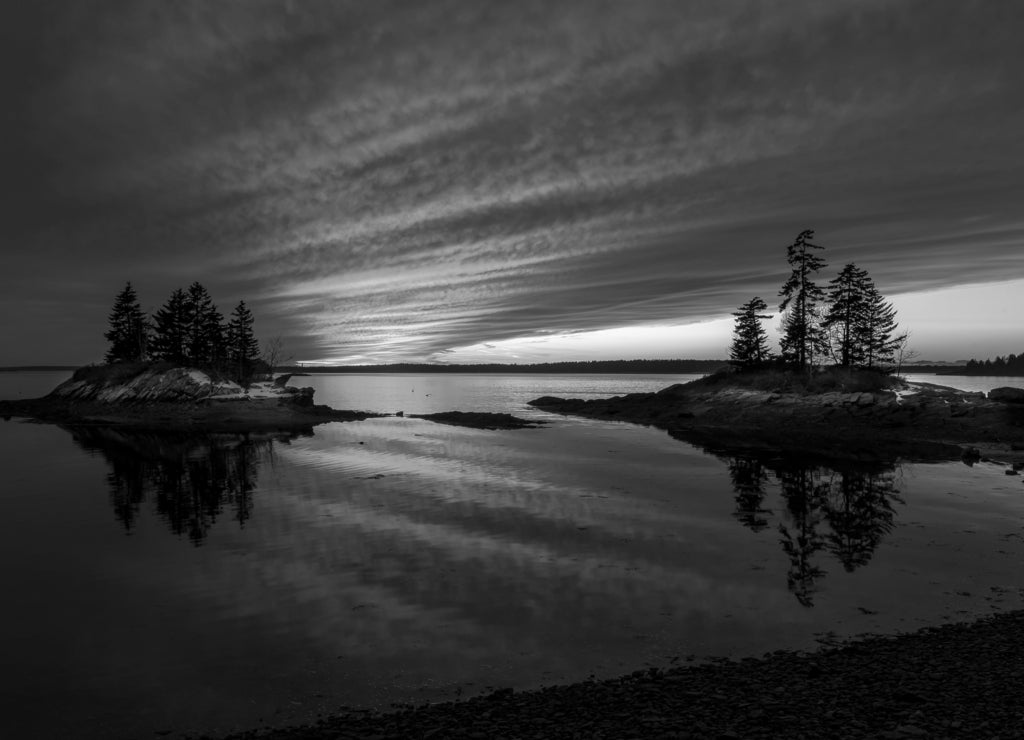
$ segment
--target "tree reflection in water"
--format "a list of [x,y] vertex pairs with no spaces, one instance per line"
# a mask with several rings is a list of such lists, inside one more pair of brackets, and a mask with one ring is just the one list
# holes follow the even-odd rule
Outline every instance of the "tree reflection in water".
[[76,443],[87,451],[101,453],[111,468],[107,475],[113,512],[128,533],[136,526],[142,505],[149,496],[154,501],[157,514],[176,535],[186,535],[195,545],[201,545],[219,516],[229,507],[233,518],[243,527],[252,514],[258,470],[263,461],[272,458],[274,441],[287,441],[299,435],[291,433],[263,434],[199,434],[132,431],[107,427],[77,427],[69,429]]
[[833,463],[836,467],[781,458],[766,460],[748,456],[727,457],[730,475],[735,492],[734,517],[754,532],[768,528],[773,511],[763,506],[770,487],[777,484],[784,508],[783,515],[777,525],[781,546],[789,560],[787,583],[790,590],[802,605],[811,607],[818,581],[826,574],[815,557],[824,550],[834,555],[848,572],[867,564],[884,537],[894,526],[895,512],[894,503],[902,503],[897,486],[898,469],[892,464],[857,465],[852,463]]

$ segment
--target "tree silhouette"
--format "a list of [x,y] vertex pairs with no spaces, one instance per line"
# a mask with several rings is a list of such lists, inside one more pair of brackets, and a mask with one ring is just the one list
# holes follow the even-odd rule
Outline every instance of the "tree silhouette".
[[224,359],[223,318],[205,288],[199,282],[194,282],[187,290],[185,308],[186,323],[185,336],[186,360],[193,365],[205,368],[218,367]]
[[810,242],[814,234],[814,230],[805,230],[800,233],[794,243],[787,248],[787,259],[792,269],[791,274],[778,294],[783,298],[779,311],[785,311],[792,305],[792,310],[785,316],[781,344],[782,359],[802,370],[812,366],[814,355],[823,348],[821,328],[818,324],[817,307],[824,297],[824,292],[813,280],[813,275],[826,265],[825,261],[809,250],[819,250],[824,248]]
[[894,336],[897,328],[896,311],[892,304],[886,301],[872,283],[868,291],[863,322],[859,328],[858,335],[864,351],[863,363],[867,368],[892,365],[897,350],[902,341],[903,336]]
[[852,367],[862,363],[865,356],[865,347],[862,342],[862,328],[866,318],[867,306],[871,284],[867,272],[859,268],[854,263],[848,263],[842,270],[837,277],[830,281],[828,295],[829,307],[822,323],[822,328],[831,334],[831,349],[838,364],[844,367]]
[[246,306],[244,301],[240,301],[234,310],[226,332],[227,341],[226,345],[228,366],[235,379],[242,384],[248,386],[253,375],[256,365],[260,358],[260,348],[253,331],[253,315]]
[[733,365],[745,369],[757,368],[767,362],[770,358],[767,334],[761,323],[761,319],[770,319],[771,315],[761,313],[767,309],[767,304],[759,297],[754,297],[732,314],[736,318],[734,324],[733,341],[730,352],[730,358]]
[[140,307],[136,293],[130,282],[127,282],[124,289],[117,295],[113,308],[109,316],[109,329],[103,336],[111,343],[104,360],[108,363],[141,361],[146,357],[149,329],[148,322]]
[[157,359],[183,364],[188,360],[187,336],[189,325],[188,300],[184,291],[180,288],[173,291],[167,301],[154,315],[155,334],[153,341],[153,356]]

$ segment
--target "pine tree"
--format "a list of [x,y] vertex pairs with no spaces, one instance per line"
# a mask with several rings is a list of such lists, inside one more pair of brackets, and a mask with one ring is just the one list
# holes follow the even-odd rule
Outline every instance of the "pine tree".
[[234,310],[226,332],[226,350],[229,369],[237,381],[247,386],[251,380],[255,367],[260,355],[259,346],[253,331],[253,315],[246,306],[244,301],[240,301]]
[[127,282],[125,287],[117,296],[112,310],[109,316],[109,329],[103,336],[111,343],[105,358],[106,363],[139,361],[145,359],[146,355],[149,330],[148,322],[140,307],[136,293],[130,282]]
[[736,319],[734,325],[733,341],[730,352],[732,364],[744,369],[754,368],[762,365],[770,359],[767,334],[761,323],[761,319],[770,319],[771,315],[760,313],[767,310],[767,304],[759,297],[754,297],[732,314]]
[[152,354],[155,358],[178,364],[186,364],[188,357],[186,338],[188,321],[187,304],[187,298],[185,292],[179,288],[174,291],[164,305],[154,315],[155,332],[153,340]]
[[894,355],[904,336],[894,336],[897,328],[896,311],[892,304],[886,301],[872,283],[868,292],[863,320],[858,331],[858,340],[862,345],[864,355],[862,361],[863,366],[869,368],[891,365],[894,360]]
[[861,327],[865,319],[868,297],[873,286],[867,272],[851,263],[846,265],[836,278],[831,281],[828,296],[829,306],[821,327],[831,334],[830,343],[839,365],[845,367],[851,367],[862,364],[866,349],[859,340]]
[[199,282],[195,282],[187,289],[185,307],[185,346],[187,362],[201,368],[214,368],[223,364],[224,356],[223,318],[205,288]]
[[813,230],[805,230],[800,233],[795,241],[787,250],[787,259],[792,268],[792,273],[778,294],[783,297],[779,311],[784,311],[792,304],[792,308],[784,320],[781,347],[783,360],[801,369],[808,368],[813,363],[814,355],[823,348],[822,332],[818,322],[817,307],[824,297],[824,291],[813,281],[812,276],[826,265],[825,261],[809,250],[824,248],[809,242],[813,235]]

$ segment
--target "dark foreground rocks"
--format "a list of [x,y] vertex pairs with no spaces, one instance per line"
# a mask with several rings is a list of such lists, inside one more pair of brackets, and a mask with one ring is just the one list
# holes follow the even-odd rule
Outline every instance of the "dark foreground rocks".
[[785,738],[1018,738],[1024,735],[1024,612],[1011,612],[967,624],[948,625],[894,637],[874,637],[808,654],[779,652],[737,662],[724,661],[688,668],[642,671],[616,679],[514,693],[510,690],[462,702],[431,705],[384,714],[352,712],[334,717],[314,726],[232,735],[232,740],[267,738],[274,740],[344,740],[350,738]]
[[697,381],[670,386],[656,393],[639,393],[605,399],[586,400],[543,397],[531,401],[529,405],[551,412],[645,424],[663,428],[680,439],[711,449],[766,451],[803,451],[835,458],[891,459],[957,459],[967,445],[979,449],[983,456],[1009,460],[1020,459],[1024,445],[1024,404],[1007,403],[974,393],[928,384],[904,384],[897,388],[871,392],[792,393],[761,390]]

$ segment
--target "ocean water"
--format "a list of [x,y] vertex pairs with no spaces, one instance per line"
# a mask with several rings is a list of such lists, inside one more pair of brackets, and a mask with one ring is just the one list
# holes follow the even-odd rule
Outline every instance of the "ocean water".
[[[1024,482],[996,463],[834,467],[810,460],[712,454],[643,426],[551,416],[523,405],[538,395],[598,396],[657,389],[686,378],[670,376],[417,376],[341,375],[292,379],[317,388],[317,400],[337,407],[412,413],[457,409],[508,412],[551,422],[541,429],[485,432],[396,417],[320,425],[311,436],[138,434],[10,421],[0,424],[0,513],[6,525],[0,569],[9,597],[0,618],[5,640],[1,691],[12,707],[0,715],[2,737],[179,737],[309,721],[343,706],[376,707],[469,697],[500,687],[529,688],[723,656],[740,657],[780,649],[809,649],[839,637],[910,630],[1024,606],[1019,570],[1024,554]],[[0,372],[0,396],[12,397],[18,378]]]

